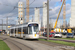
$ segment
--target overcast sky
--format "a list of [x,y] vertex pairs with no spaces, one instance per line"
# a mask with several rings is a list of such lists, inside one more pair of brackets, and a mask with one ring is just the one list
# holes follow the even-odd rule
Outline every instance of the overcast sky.
[[[24,2],[25,3],[25,7],[26,7],[26,0],[0,0],[0,19],[3,19],[5,24],[6,23],[6,18],[8,16],[9,17],[9,23],[14,23],[14,22],[16,23],[15,21],[17,21],[18,19],[17,17],[18,17],[18,9],[17,8],[14,9],[14,5],[16,7],[18,6],[18,2],[22,1],[21,2]],[[61,0],[50,0],[49,4],[50,3],[49,5],[50,5],[49,7],[50,7],[50,9],[52,9],[49,14],[50,14],[50,18],[52,18],[53,21],[55,21],[57,17],[59,11],[62,3]],[[66,18],[68,18],[66,20],[69,21],[69,19],[71,15],[71,0],[66,0]],[[46,2],[47,0],[35,0],[35,1],[34,0],[30,0],[30,3],[32,3],[32,4],[30,5],[30,7],[40,7],[40,6],[43,6],[43,2]],[[30,20],[32,16],[34,16],[34,9],[30,9]],[[62,22],[62,19],[63,19],[63,11],[61,13],[60,15],[59,21],[61,21]],[[42,13],[42,9],[40,9],[40,16],[42,16],[43,13]],[[26,16],[26,10],[25,10],[25,16]],[[34,1],[34,2],[33,1]],[[33,2],[33,3],[32,2]],[[63,9],[62,9],[63,10]],[[0,23],[1,23],[1,22]]]

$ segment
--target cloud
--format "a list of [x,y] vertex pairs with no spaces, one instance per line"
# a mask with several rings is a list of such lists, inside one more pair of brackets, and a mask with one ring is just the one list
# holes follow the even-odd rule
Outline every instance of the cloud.
[[[0,2],[1,4],[0,4],[0,19],[7,19],[4,17],[9,16],[10,19],[17,20],[15,18],[17,18],[18,17],[18,8],[16,8],[14,9],[14,6],[16,6],[17,7],[18,6],[18,2],[19,0],[16,0],[14,1],[14,0],[8,0],[6,1],[6,0],[0,0]],[[50,0],[49,4],[51,9],[52,8],[52,11],[50,11],[50,16],[51,18],[56,19],[59,11],[59,12],[60,6],[56,6],[56,3],[60,2],[60,0]],[[30,3],[32,3],[33,2],[33,4],[30,5],[30,7],[40,7],[40,6],[43,6],[43,2],[47,1],[47,0],[35,0],[35,1],[34,0],[30,0]],[[68,16],[68,14],[70,14],[71,11],[71,8],[70,8],[72,6],[69,4],[66,5],[67,7],[66,7],[66,12]],[[30,16],[33,15],[34,16],[34,9],[30,9]],[[61,14],[60,14],[60,19],[62,19],[64,17],[62,15],[63,12],[61,12]],[[26,7],[26,0],[20,0],[20,1],[25,3],[25,7]],[[41,15],[44,14],[42,12],[43,12],[42,9],[40,9],[40,13]],[[25,10],[25,16],[26,16],[26,10]],[[12,12],[10,12],[11,10]],[[15,14],[17,14],[16,16]],[[31,19],[31,16],[30,19]],[[34,2],[33,1],[34,1]],[[14,9],[14,10],[13,9]],[[13,11],[12,11],[13,10]],[[10,13],[9,12],[10,12]],[[14,15],[14,16],[13,16]],[[5,22],[4,23],[5,23]]]
[[[60,6],[58,6],[53,8],[52,7],[52,11],[50,11],[50,18],[52,18],[53,27],[55,24],[55,22],[57,18],[60,8]],[[71,16],[71,5],[70,4],[66,4],[66,21],[68,17],[69,19]],[[57,25],[60,24],[61,24],[62,26],[63,22],[63,8],[62,10],[59,17],[57,24]],[[60,23],[60,22],[61,22],[62,23]]]
[[[52,11],[50,11],[50,17],[56,19],[58,15],[60,8],[60,6],[56,6],[58,7],[52,8]],[[66,15],[71,14],[71,5],[70,4],[66,4]],[[63,8],[62,10],[59,17],[61,19],[63,19]]]

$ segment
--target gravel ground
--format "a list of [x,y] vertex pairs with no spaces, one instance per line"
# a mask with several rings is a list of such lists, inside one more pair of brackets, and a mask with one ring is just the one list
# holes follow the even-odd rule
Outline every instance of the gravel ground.
[[[8,36],[1,36],[0,34],[0,39],[2,39],[2,38],[7,40],[4,40],[7,44],[11,49],[12,50],[75,50],[74,47],[63,45],[49,42],[43,41],[31,40],[25,40],[17,38],[11,38]],[[7,41],[8,42],[6,42],[6,41]],[[11,42],[10,43],[10,41],[11,41]],[[13,44],[12,45],[12,43],[13,43]],[[15,45],[14,46],[14,44],[15,44]]]

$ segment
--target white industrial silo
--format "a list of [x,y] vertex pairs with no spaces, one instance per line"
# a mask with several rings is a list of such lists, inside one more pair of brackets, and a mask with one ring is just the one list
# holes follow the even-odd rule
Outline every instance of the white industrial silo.
[[75,27],[75,0],[71,0],[71,14],[70,23],[70,27],[73,27],[71,28]]
[[25,6],[24,2],[18,2],[18,22],[19,24],[23,24],[25,20],[24,18],[25,14],[25,8],[24,10]]
[[46,28],[47,28],[47,2],[43,2],[43,27]]

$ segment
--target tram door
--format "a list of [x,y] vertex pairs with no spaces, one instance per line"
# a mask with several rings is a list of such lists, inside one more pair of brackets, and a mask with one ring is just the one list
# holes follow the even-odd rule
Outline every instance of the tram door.
[[13,35],[11,36],[15,37],[15,28],[13,28]]
[[11,29],[10,32],[10,36],[13,36],[14,29]]
[[16,28],[15,31],[16,35],[15,33],[15,36],[18,37],[18,28]]
[[21,33],[20,38],[23,38],[23,33],[24,35],[23,28],[24,27],[21,27]]
[[21,28],[18,28],[18,37],[21,37]]

